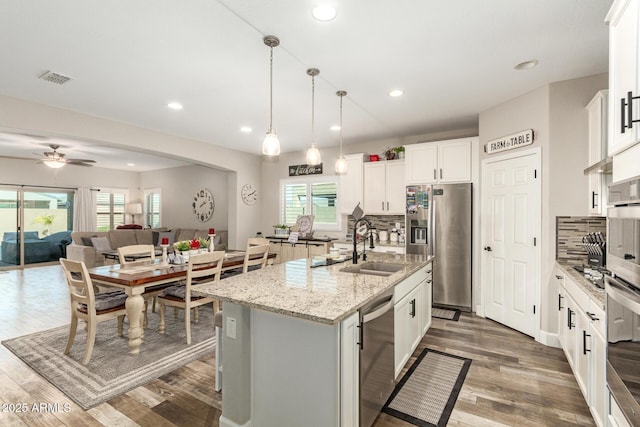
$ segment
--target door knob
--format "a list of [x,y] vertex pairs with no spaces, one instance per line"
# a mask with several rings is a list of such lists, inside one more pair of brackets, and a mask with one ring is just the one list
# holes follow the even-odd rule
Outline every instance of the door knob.
[[492,250],[493,249],[489,246],[485,246],[484,249],[486,251],[487,251],[491,252]]

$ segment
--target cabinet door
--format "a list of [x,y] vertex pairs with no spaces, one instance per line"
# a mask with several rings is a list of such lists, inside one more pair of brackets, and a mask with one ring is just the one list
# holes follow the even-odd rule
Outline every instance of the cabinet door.
[[406,209],[405,204],[405,162],[401,160],[395,160],[386,162],[386,174],[385,178],[386,184],[386,197],[385,214],[395,214],[404,215]]
[[340,177],[340,199],[341,212],[344,214],[351,214],[353,210],[359,203],[362,208],[364,206],[363,201],[363,154],[355,154],[353,155],[344,155],[347,163],[347,173]]
[[591,411],[595,421],[598,426],[605,426],[607,396],[606,377],[606,342],[604,338],[596,328],[592,327],[591,339],[592,343],[591,353],[592,361],[592,371],[590,384],[592,393],[592,406]]
[[564,348],[567,359],[571,367],[575,370],[575,361],[574,363],[577,336],[576,321],[576,304],[568,293],[566,293],[565,326],[566,324],[565,344],[566,344]]
[[359,338],[359,330],[358,326],[359,318],[358,312],[341,322],[340,374],[341,402],[340,409],[341,413],[340,415],[341,421],[340,425],[345,426],[355,426],[359,425],[359,362],[359,355],[360,351],[358,342]]
[[[628,92],[632,92],[632,96],[638,96],[637,76],[638,46],[638,0],[618,0],[611,8],[616,12],[611,16],[609,39],[610,43],[609,48],[610,56],[609,60],[610,122],[609,155],[614,155],[636,142],[638,124],[634,124],[633,129],[622,128],[623,123],[627,124],[628,105],[624,110],[621,104],[622,100],[626,100]],[[634,118],[638,118],[639,110],[639,105],[636,99],[633,106]]]
[[602,202],[602,198],[603,184],[602,185],[603,177],[601,174],[591,174],[588,181],[589,183],[589,206],[588,211],[590,215],[597,215],[599,216],[603,214]]
[[557,286],[557,318],[558,338],[561,348],[566,351],[566,338],[567,324],[566,301],[566,293],[564,287],[564,275],[557,266],[553,269],[553,273]]
[[280,241],[270,241],[270,245],[269,250],[270,253],[275,253],[277,257],[273,260],[274,264],[281,263],[283,262],[282,253],[282,245]]
[[607,149],[606,145],[607,137],[607,108],[608,90],[603,90],[598,92],[586,107],[588,114],[588,129],[589,151],[589,161],[588,166],[595,164],[607,156]]
[[409,295],[409,335],[410,345],[408,353],[409,353],[409,357],[417,347],[422,338],[422,322],[421,317],[423,309],[423,286],[419,284]]
[[574,356],[574,375],[579,386],[588,405],[590,405],[589,392],[589,381],[592,343],[590,329],[590,320],[581,308],[577,306],[576,311],[576,334],[577,340]]
[[364,165],[364,208],[365,214],[382,214],[386,213],[385,208],[386,204],[385,191],[386,186],[385,175],[385,162],[370,162]]
[[410,315],[410,293],[394,305],[394,352],[395,378],[397,379],[402,369],[409,359],[411,353],[410,349],[411,345],[409,334],[410,325],[409,321]]
[[468,140],[457,142],[443,142],[438,144],[438,178],[440,183],[461,182],[471,182],[471,142]]
[[437,143],[426,143],[422,144],[413,144],[405,147],[406,179],[406,184],[424,184],[437,182]]
[[311,258],[318,255],[322,255],[328,253],[329,251],[329,244],[327,243],[308,243],[307,245],[308,253],[308,257]]
[[432,274],[428,273],[427,279],[422,286],[422,311],[421,315],[422,329],[422,337],[426,334],[431,325],[432,321]]

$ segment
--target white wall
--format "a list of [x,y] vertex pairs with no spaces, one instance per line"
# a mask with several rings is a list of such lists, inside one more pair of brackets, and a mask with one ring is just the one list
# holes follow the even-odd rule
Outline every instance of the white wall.
[[[228,185],[228,206],[219,208],[227,210],[228,219],[229,241],[231,247],[244,247],[247,238],[256,233],[245,225],[260,223],[262,207],[260,202],[250,207],[243,204],[238,196],[241,186],[247,183],[253,183],[263,195],[266,188],[261,181],[260,156],[253,155],[214,145],[218,143],[222,144],[227,141],[198,141],[160,133],[155,131],[62,109],[29,102],[5,96],[0,96],[0,130],[26,132],[72,138],[95,142],[104,145],[167,156],[221,169],[229,172]],[[70,185],[77,186],[83,179],[69,177]]]
[[[194,165],[140,173],[139,185],[141,190],[156,188],[161,188],[162,212],[161,225],[173,228],[193,228],[202,229],[215,228],[219,230],[228,229],[228,177],[229,173],[222,171],[198,165]],[[212,218],[206,222],[199,221],[192,212],[192,204],[194,196],[199,189],[205,187],[214,195],[215,207]]]
[[[490,140],[530,128],[534,130],[535,136],[534,144],[525,148],[542,147],[541,239],[541,332],[555,333],[557,324],[554,310],[555,282],[549,280],[555,259],[555,217],[559,215],[585,215],[588,201],[587,178],[582,173],[588,162],[588,116],[584,108],[597,91],[607,87],[607,74],[592,76],[555,83],[534,90],[480,113],[479,120],[480,142],[482,146]],[[481,150],[480,160],[490,157]]]

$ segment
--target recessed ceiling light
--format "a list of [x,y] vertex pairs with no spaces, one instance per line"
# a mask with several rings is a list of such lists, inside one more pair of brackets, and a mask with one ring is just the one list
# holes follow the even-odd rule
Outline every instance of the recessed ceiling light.
[[532,68],[538,65],[538,60],[536,59],[532,59],[534,60],[530,60],[522,62],[513,67],[515,68],[513,69],[520,70],[524,70]]
[[323,5],[319,5],[312,10],[312,16],[316,19],[322,21],[328,21],[332,20],[336,17],[337,11],[333,6],[325,4],[321,4]]
[[167,104],[167,107],[173,110],[181,110],[183,109],[183,105],[177,102],[171,102]]
[[240,128],[240,132],[245,133],[250,133],[252,132],[252,128],[248,126],[243,126]]
[[330,128],[331,131],[338,131],[342,128],[338,125],[332,125]]
[[396,89],[395,90],[391,90],[388,94],[389,96],[394,97],[398,97],[403,95],[404,93],[402,90]]
[[127,166],[132,167],[136,166],[135,165],[135,163],[127,163]]

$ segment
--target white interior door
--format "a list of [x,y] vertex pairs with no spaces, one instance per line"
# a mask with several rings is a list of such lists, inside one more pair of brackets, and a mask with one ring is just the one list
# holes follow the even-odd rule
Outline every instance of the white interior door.
[[539,170],[539,151],[535,150],[516,157],[504,158],[500,160],[487,160],[483,162],[482,197],[482,240],[483,244],[482,265],[482,288],[484,311],[486,316],[507,326],[534,337],[539,336],[539,279],[540,253],[538,249],[540,231],[540,185],[537,170]]

